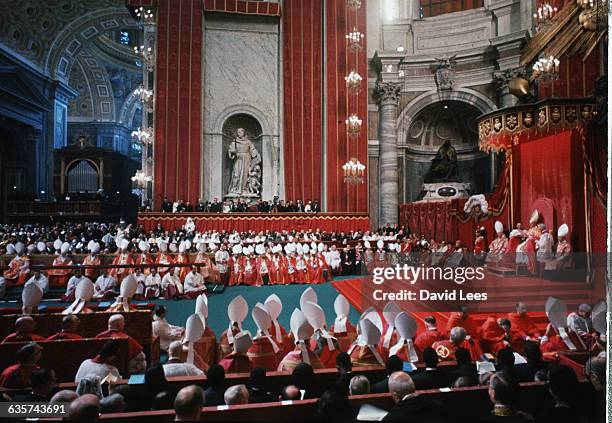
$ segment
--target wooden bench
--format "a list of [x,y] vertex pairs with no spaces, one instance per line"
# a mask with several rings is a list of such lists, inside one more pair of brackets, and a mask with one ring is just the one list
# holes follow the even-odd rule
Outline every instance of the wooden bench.
[[[108,339],[90,339],[87,338],[79,340],[67,340],[41,341],[37,343],[43,347],[41,359],[38,364],[38,367],[52,369],[55,371],[58,382],[73,382],[76,374],[81,363],[85,360],[95,357]],[[12,365],[17,363],[17,352],[21,347],[28,343],[6,343],[0,345],[0,369],[4,369]],[[121,375],[128,376],[128,343],[127,339],[118,339],[119,345],[119,352],[112,363],[118,368]],[[72,383],[73,389],[77,386]]]
[[[285,422],[312,420],[316,412],[316,399],[309,399],[283,404],[279,402],[269,403],[240,405],[225,407],[203,407],[202,421],[252,421]],[[419,391],[419,395],[424,395],[433,400],[441,402],[450,413],[460,421],[467,418],[471,421],[486,416],[492,408],[488,393],[488,387],[484,386],[457,388],[443,391],[437,390],[429,390]],[[521,384],[520,400],[521,410],[533,413],[541,407],[548,395],[546,384],[537,382]],[[154,411],[105,414],[101,416],[101,421],[116,422],[128,421],[132,423],[148,421],[170,421],[174,419],[174,410]],[[362,405],[369,404],[388,411],[394,406],[390,393],[353,396],[349,398],[352,410],[356,414]],[[587,383],[580,383],[580,390],[586,393],[590,387]]]

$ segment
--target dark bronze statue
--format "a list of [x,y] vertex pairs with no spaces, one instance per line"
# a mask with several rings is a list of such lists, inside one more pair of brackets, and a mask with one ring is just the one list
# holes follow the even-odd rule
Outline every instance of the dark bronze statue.
[[432,161],[431,167],[425,176],[424,181],[426,183],[451,182],[457,182],[456,163],[457,165],[457,154],[455,149],[447,139],[439,149],[436,155]]

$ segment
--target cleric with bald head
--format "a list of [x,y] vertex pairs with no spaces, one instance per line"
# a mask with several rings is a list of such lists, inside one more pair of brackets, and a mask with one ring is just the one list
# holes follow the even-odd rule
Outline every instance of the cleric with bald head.
[[78,339],[82,339],[82,336],[78,334],[78,330],[80,322],[77,316],[72,314],[70,314],[63,317],[62,322],[62,330],[53,335],[48,338],[48,340]]
[[29,316],[22,316],[17,319],[15,323],[15,327],[16,331],[10,334],[3,339],[2,343],[15,342],[41,341],[45,339],[45,338],[41,336],[34,333],[35,327],[35,322],[33,318]]
[[133,338],[124,331],[125,327],[125,319],[123,315],[119,314],[114,314],[109,317],[108,324],[108,330],[100,333],[95,338],[111,338],[128,339],[128,356],[129,362],[128,366],[130,373],[142,373],[146,368],[146,358],[143,351],[143,347]]

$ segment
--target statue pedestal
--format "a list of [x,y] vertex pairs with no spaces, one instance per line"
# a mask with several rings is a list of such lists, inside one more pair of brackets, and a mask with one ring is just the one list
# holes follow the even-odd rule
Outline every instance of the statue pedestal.
[[437,183],[425,183],[423,186],[423,191],[426,191],[422,201],[436,201],[466,198],[469,198],[471,188],[471,184],[458,182],[441,182]]

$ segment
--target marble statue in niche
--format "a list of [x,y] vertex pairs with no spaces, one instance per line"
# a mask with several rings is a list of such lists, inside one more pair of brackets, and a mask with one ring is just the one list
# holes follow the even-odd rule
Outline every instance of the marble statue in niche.
[[227,197],[239,197],[260,198],[262,182],[261,179],[262,174],[261,170],[262,160],[261,155],[251,140],[244,128],[237,128],[235,136],[229,146],[228,151],[229,158],[233,161],[230,180],[228,188]]

